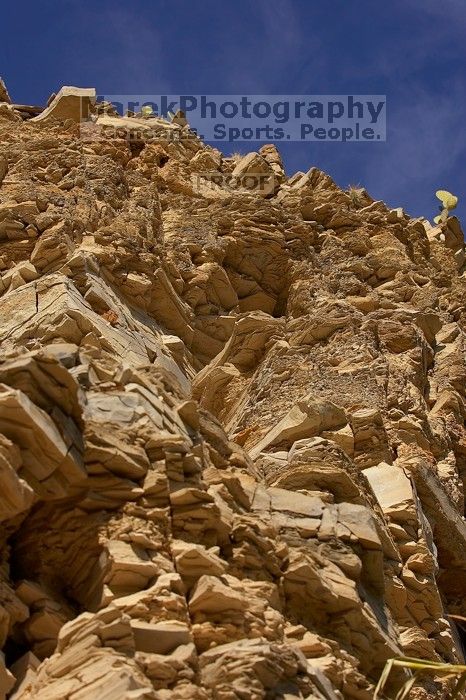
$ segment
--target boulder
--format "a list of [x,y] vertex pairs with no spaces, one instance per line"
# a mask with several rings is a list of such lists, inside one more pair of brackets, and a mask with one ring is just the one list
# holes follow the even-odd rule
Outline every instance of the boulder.
[[96,92],[94,88],[84,88],[63,86],[52,101],[38,116],[34,117],[31,121],[43,122],[53,120],[64,121],[69,119],[75,122],[79,123],[89,118],[92,109],[95,103],[96,97]]
[[290,445],[296,441],[317,435],[321,432],[342,427],[347,423],[345,411],[331,402],[318,400],[309,395],[298,402],[277,425],[264,436],[259,443],[250,450],[250,456],[254,459],[264,450],[273,445],[283,443]]

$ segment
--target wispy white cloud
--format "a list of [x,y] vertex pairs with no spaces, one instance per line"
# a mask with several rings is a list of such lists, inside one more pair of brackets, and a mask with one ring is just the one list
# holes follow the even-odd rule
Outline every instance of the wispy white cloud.
[[[464,33],[466,29],[466,0],[444,0],[441,4],[435,0],[393,0],[398,7],[400,22],[409,10],[417,11],[418,25],[415,31],[403,32],[402,24],[394,42],[389,34],[380,34],[380,41],[371,48],[371,60],[363,64],[357,61],[341,67],[346,79],[370,79],[379,78],[387,84],[398,84],[401,80],[405,82],[430,65],[441,59],[442,61],[457,56],[460,43],[464,43]],[[408,25],[412,26],[412,17]]]
[[[321,73],[327,61],[321,40],[317,34],[304,33],[297,3],[292,0],[274,0],[272,5],[269,0],[256,0],[250,7],[250,16],[241,33],[241,45],[233,44],[226,46],[224,71],[225,81],[231,91],[240,91],[258,94],[287,94],[292,83],[294,93],[306,92],[308,88],[309,75]],[[312,45],[312,53],[308,50]]]
[[[372,86],[380,84],[379,92],[387,93],[387,116],[388,138],[386,145],[364,148],[364,158],[358,158],[358,176],[376,196],[384,199],[392,205],[414,206],[414,214],[430,214],[431,193],[440,187],[460,190],[458,174],[466,156],[466,133],[464,129],[464,117],[466,113],[466,85],[459,79],[461,54],[466,28],[466,0],[393,0],[393,8],[400,21],[396,31],[396,46],[389,34],[380,33],[380,41],[371,48],[371,60],[366,63],[354,62],[344,68],[346,81],[358,80],[359,84],[369,81]],[[336,170],[347,164],[342,153],[340,164],[336,156]]]
[[366,161],[364,181],[378,193],[383,193],[384,198],[394,204],[421,201],[427,197],[430,190],[449,186],[443,179],[449,177],[459,163],[466,158],[466,134],[464,130],[464,113],[466,109],[466,91],[462,84],[451,85],[448,93],[440,96],[421,90],[405,92],[392,112],[388,111],[388,141],[382,157],[378,157],[376,149],[370,152]]
[[100,40],[101,45],[96,47],[97,61],[93,54],[87,55],[87,62],[94,62],[94,73],[104,89],[111,85],[113,89],[131,94],[144,94],[170,92],[169,82],[164,77],[169,70],[169,64],[164,55],[163,45],[164,37],[154,21],[148,22],[146,17],[135,7],[116,4],[111,7],[107,6],[89,5],[82,3],[80,10],[83,24],[92,27],[104,28],[104,33]]
[[464,0],[403,0],[404,5],[423,13],[438,17],[452,24],[450,28],[452,32],[458,31],[458,22],[464,26],[466,23],[466,8]]

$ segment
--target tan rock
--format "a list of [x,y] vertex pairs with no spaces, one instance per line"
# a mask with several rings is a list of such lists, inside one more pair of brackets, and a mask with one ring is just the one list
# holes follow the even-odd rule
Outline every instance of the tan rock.
[[323,402],[308,396],[298,402],[280,422],[249,452],[254,460],[263,450],[272,445],[282,443],[291,444],[296,441],[318,434],[323,431],[340,427],[346,424],[346,416],[344,410],[330,402]]
[[3,652],[0,652],[0,692],[2,696],[6,698],[7,694],[11,691],[15,684],[15,676],[6,668],[5,663],[4,656]]
[[466,615],[464,604],[466,535],[463,515],[466,446],[464,238],[459,221],[452,216],[436,227],[372,199],[362,186],[343,191],[317,167],[287,177],[275,145],[264,144],[258,153],[227,157],[201,142],[180,113],[171,122],[147,112],[121,117],[108,101],[93,107],[94,90],[66,88],[50,98],[46,109],[12,103],[0,82],[0,522],[0,693],[21,700],[103,699],[200,700],[267,697],[371,700],[374,683],[388,659],[405,654],[440,661],[464,661],[449,615]]
[[52,101],[42,113],[36,117],[34,117],[34,121],[47,121],[53,119],[62,121],[69,119],[79,122],[88,118],[91,109],[95,102],[96,97],[96,93],[95,89],[63,86]]
[[135,645],[136,650],[150,653],[163,654],[169,654],[180,645],[188,644],[192,642],[191,634],[188,627],[182,623],[178,622],[169,622],[149,623],[137,620],[131,621],[131,628],[134,635]]
[[20,697],[27,687],[34,682],[37,674],[37,669],[41,661],[31,652],[25,654],[12,664],[11,670],[16,680],[15,685],[12,690],[11,698]]
[[112,540],[106,544],[105,566],[108,568],[107,581],[109,587],[119,595],[125,595],[131,592],[138,590],[147,585],[148,581],[154,577],[158,572],[158,568],[156,564],[152,562],[146,552],[141,548],[122,541]]
[[376,529],[374,518],[367,508],[354,504],[340,503],[338,507],[338,522],[345,526],[350,532],[356,536],[363,546],[369,549],[381,549],[381,543]]
[[220,613],[233,610],[240,610],[244,608],[245,602],[243,596],[232,589],[222,581],[222,579],[207,575],[203,575],[199,580],[195,588],[189,601],[189,609],[191,614],[201,613],[205,614],[212,613]]
[[23,392],[10,389],[4,385],[0,385],[0,431],[21,448],[21,458],[23,466],[21,473],[26,481],[45,499],[57,497],[57,493],[66,493],[65,484],[68,483],[68,488],[82,487],[85,477],[85,471],[82,465],[73,458],[54,423],[43,410],[35,406]]
[[416,519],[416,511],[415,498],[410,480],[406,473],[402,468],[384,463],[383,462],[376,466],[365,469],[364,473],[368,480],[384,513],[393,521],[402,523],[408,521]]
[[0,102],[4,102],[11,103],[11,99],[8,93],[5,83],[1,77],[0,78]]
[[198,578],[205,574],[214,576],[224,574],[228,566],[215,552],[207,550],[204,546],[187,543],[180,540],[175,540],[171,543],[171,547],[174,554],[176,569],[182,576]]

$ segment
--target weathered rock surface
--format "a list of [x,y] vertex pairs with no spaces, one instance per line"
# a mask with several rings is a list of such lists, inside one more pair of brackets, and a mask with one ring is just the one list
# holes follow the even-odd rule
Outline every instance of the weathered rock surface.
[[[24,700],[127,700],[341,699],[368,700],[387,658],[401,654],[451,662],[464,659],[460,638],[448,614],[466,615],[466,526],[464,516],[466,457],[464,241],[456,218],[434,228],[375,201],[362,189],[357,204],[317,168],[288,178],[273,145],[235,161],[204,145],[184,125],[154,117],[118,117],[102,108],[80,125],[80,98],[91,111],[93,94],[66,88],[36,119],[23,118],[0,83],[0,307],[1,329],[0,372],[0,696]],[[273,185],[265,192],[244,186],[244,175],[265,174]],[[200,173],[229,174],[228,186],[204,187]],[[448,698],[448,687],[438,685],[436,698]]]

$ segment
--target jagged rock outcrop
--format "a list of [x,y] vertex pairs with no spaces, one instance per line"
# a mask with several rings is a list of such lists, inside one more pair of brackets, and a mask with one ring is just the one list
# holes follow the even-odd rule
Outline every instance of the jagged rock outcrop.
[[[0,83],[0,319],[0,519],[2,523],[0,582],[0,695],[18,700],[168,699],[219,700],[274,698],[368,699],[387,659],[400,654],[453,662],[464,659],[459,633],[448,614],[466,615],[466,523],[464,517],[466,458],[464,238],[455,217],[436,227],[372,200],[364,189],[352,198],[317,168],[286,178],[278,151],[271,145],[238,161],[202,144],[188,127],[156,117],[119,117],[100,105],[85,123],[77,123],[72,88],[58,93],[44,114],[17,109]],[[254,171],[271,177],[267,191],[254,191],[240,177]],[[448,682],[417,688],[418,698],[448,698]],[[86,109],[92,109],[92,95],[86,90]]]

